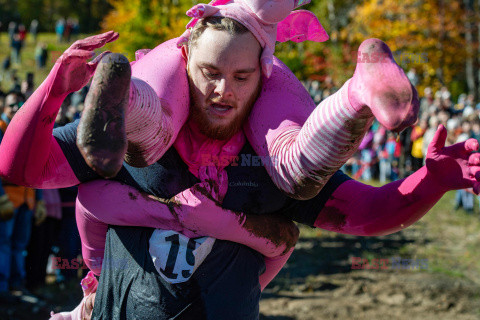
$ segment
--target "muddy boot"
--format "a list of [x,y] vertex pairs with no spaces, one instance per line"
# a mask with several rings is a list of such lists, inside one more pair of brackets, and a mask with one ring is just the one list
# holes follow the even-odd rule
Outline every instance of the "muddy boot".
[[107,179],[115,176],[121,168],[127,148],[127,140],[125,126],[125,116],[129,99],[131,72],[130,64],[127,58],[120,54],[112,53],[102,58],[94,74],[91,86],[85,100],[85,108],[78,127],[77,145],[87,164],[99,174]]
[[358,110],[368,107],[379,122],[389,130],[398,132],[415,123],[420,106],[416,89],[412,85],[402,69],[397,65],[389,48],[384,42],[378,39],[367,39],[359,46],[357,64],[355,72],[349,87],[349,100],[353,107]]

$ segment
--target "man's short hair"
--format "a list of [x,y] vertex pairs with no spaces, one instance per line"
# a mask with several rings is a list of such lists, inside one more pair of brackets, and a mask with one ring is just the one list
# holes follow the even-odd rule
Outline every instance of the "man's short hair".
[[188,43],[188,47],[191,48],[196,45],[197,41],[203,33],[207,28],[212,28],[215,30],[228,32],[232,36],[243,34],[250,31],[246,27],[239,22],[229,17],[224,17],[212,16],[200,20],[196,23],[191,32]]

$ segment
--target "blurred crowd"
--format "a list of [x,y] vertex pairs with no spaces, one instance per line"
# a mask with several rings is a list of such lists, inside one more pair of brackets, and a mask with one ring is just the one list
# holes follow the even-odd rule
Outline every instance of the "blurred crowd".
[[[7,72],[11,69],[22,64],[22,52],[25,46],[25,42],[28,34],[30,36],[32,41],[35,45],[35,50],[34,54],[36,67],[41,70],[46,67],[49,51],[46,43],[37,41],[40,28],[39,22],[36,18],[31,21],[28,31],[24,24],[13,21],[9,22],[8,27],[8,37],[10,52],[2,61],[2,69],[3,73]],[[77,19],[69,18],[65,19],[61,18],[56,22],[55,31],[58,43],[69,43],[77,39],[80,30],[80,26]],[[0,21],[0,26],[2,25]]]
[[[68,281],[82,277],[88,271],[82,262],[80,241],[75,218],[75,203],[77,191],[77,187],[47,190],[36,190],[14,185],[3,179],[0,184],[0,304],[13,304],[30,303],[42,305],[44,301],[33,293],[37,289],[45,286],[49,273],[50,280],[62,284]],[[20,83],[16,74],[14,84],[6,93],[0,87],[0,141],[12,118],[34,91],[34,73],[28,73],[24,80]],[[62,126],[79,118],[88,88],[84,87],[80,90],[69,95],[64,102],[55,122],[55,126]]]

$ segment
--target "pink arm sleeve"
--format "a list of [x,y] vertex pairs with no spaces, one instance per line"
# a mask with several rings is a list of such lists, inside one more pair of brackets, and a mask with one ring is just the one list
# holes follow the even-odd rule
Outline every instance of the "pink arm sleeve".
[[334,192],[317,218],[314,225],[317,227],[342,233],[358,235],[373,236],[391,234],[409,226],[423,217],[447,191],[468,188],[473,188],[476,194],[480,193],[480,153],[473,153],[479,149],[478,140],[472,139],[445,148],[447,130],[440,124],[429,146],[426,158],[426,165],[407,178],[387,184],[379,188],[364,185],[353,180],[343,183]]
[[51,96],[52,84],[60,65],[56,63],[48,77],[26,102],[13,118],[6,131],[0,147],[0,175],[12,183],[37,188],[57,188],[71,186],[79,183],[71,168],[52,134],[53,127],[56,116],[66,95],[57,97]]
[[315,226],[319,228],[346,234],[365,236],[377,236],[390,234],[406,228],[423,217],[444,194],[446,189],[439,186],[428,172],[425,166],[405,179],[393,182],[378,188],[365,185],[354,180],[350,180],[340,185],[334,192],[316,219]]
[[[249,221],[248,217],[242,214],[237,214],[219,207],[213,201],[206,198],[202,200],[203,206],[189,208],[188,204],[181,204],[184,210],[192,210],[191,214],[185,215],[183,221],[198,226],[195,221],[189,222],[201,210],[208,210],[208,215],[214,217],[217,222],[215,226],[222,225],[222,228],[209,228],[206,232],[200,226],[199,231],[193,232],[185,228],[177,219],[177,214],[172,207],[146,195],[134,188],[111,181],[99,180],[80,184],[77,201],[77,223],[82,241],[82,255],[87,265],[95,274],[99,275],[101,270],[101,262],[103,258],[107,229],[107,225],[138,226],[156,228],[180,232],[190,238],[205,236],[241,243],[268,256],[265,261],[267,270],[259,277],[262,289],[270,282],[283,266],[294,249],[290,249],[284,254],[285,246],[272,244],[270,240],[258,235],[252,228],[260,222],[268,222],[268,218],[260,217],[254,221]],[[98,193],[102,192],[102,201],[98,201]]]

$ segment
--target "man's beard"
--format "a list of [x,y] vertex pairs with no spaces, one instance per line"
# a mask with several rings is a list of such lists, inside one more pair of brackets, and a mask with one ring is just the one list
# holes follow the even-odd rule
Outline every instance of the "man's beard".
[[211,122],[205,109],[202,110],[203,104],[195,99],[193,92],[193,85],[189,77],[190,97],[191,102],[189,119],[195,123],[202,134],[211,139],[220,140],[227,140],[234,136],[239,131],[240,131],[244,124],[247,120],[261,90],[261,81],[255,91],[241,112],[236,115],[228,124],[222,125],[217,125]]

